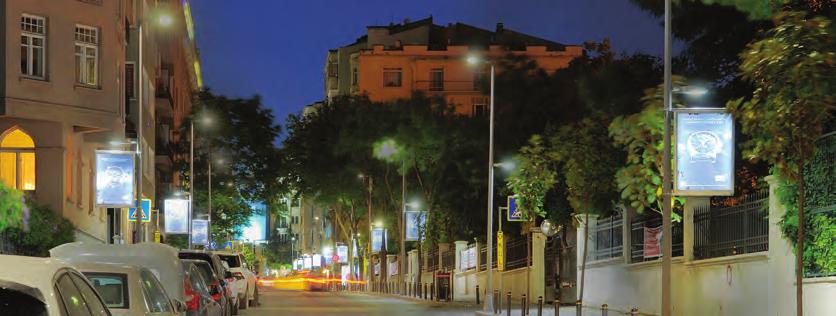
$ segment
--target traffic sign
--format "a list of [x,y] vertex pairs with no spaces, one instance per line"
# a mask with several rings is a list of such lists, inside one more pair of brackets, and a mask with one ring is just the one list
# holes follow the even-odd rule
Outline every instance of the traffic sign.
[[518,208],[518,202],[516,196],[508,196],[508,208],[507,206],[508,213],[507,218],[509,222],[516,221],[526,221],[525,217],[522,210]]
[[151,199],[142,199],[140,204],[140,208],[141,212],[137,212],[137,208],[129,208],[128,215],[128,220],[134,222],[141,219],[141,222],[151,222]]
[[496,252],[497,256],[497,270],[499,271],[503,271],[504,269],[505,258],[504,249],[505,249],[504,244],[504,235],[502,231],[498,231],[497,234]]

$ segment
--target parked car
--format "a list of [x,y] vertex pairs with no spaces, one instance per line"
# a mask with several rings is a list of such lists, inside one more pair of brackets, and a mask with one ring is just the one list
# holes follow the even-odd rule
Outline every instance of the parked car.
[[224,266],[224,261],[221,260],[218,255],[209,251],[197,250],[180,250],[178,256],[182,259],[192,259],[206,261],[206,267],[209,269],[208,274],[203,276],[209,281],[210,291],[215,291],[215,288],[218,288],[218,297],[217,301],[221,304],[224,309],[224,315],[230,315],[237,314],[239,303],[236,286],[228,281],[234,279],[234,277],[227,267]]
[[99,295],[85,277],[68,263],[54,258],[42,258],[4,255],[0,255],[0,267],[6,267],[0,270],[0,315],[70,316],[82,315],[109,316],[112,315]]
[[189,259],[180,259],[182,270],[186,275],[186,279],[184,286],[187,298],[186,302],[189,316],[223,316],[223,307],[213,298],[209,288],[209,281],[204,278],[202,273],[198,267],[198,263],[205,263],[205,261]]
[[194,303],[189,304],[189,299],[193,298],[192,292],[188,291],[186,285],[189,281],[178,256],[178,250],[170,246],[156,243],[143,243],[127,245],[115,245],[80,243],[76,242],[62,245],[50,250],[50,256],[80,263],[91,262],[141,266],[151,271],[158,279],[170,299],[180,301],[173,304],[185,306],[190,315],[194,315],[194,309],[198,306]]
[[155,275],[148,268],[132,265],[96,263],[79,263],[73,264],[93,285],[113,315],[119,316],[123,315],[128,316],[150,315],[169,316],[180,315],[186,312],[186,306],[179,301],[170,298]]
[[238,288],[239,298],[239,309],[245,309],[250,306],[254,306],[258,304],[258,296],[257,279],[255,274],[247,268],[247,265],[240,253],[228,251],[215,251],[219,258],[227,263],[231,272],[236,279],[236,287]]
[[187,259],[190,261],[197,267],[203,278],[207,283],[207,288],[209,289],[209,293],[213,300],[220,304],[223,310],[222,315],[228,316],[232,315],[231,305],[230,301],[231,299],[228,295],[225,287],[221,285],[222,280],[219,280],[210,266],[208,262],[202,260],[192,259]]

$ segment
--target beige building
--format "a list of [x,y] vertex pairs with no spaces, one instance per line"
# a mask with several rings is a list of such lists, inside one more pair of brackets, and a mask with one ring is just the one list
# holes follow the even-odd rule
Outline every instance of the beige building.
[[[191,42],[194,63],[187,67],[193,78],[176,83],[169,78],[183,72],[182,68],[170,66],[171,71],[166,75],[161,56],[173,56],[169,64],[184,63],[183,54],[158,53],[163,45],[183,45],[181,41],[160,42],[161,27],[152,24],[170,24],[169,28],[179,27],[186,33],[187,10],[183,10],[179,1],[129,0],[8,0],[1,2],[5,47],[1,51],[5,76],[0,84],[0,180],[25,192],[38,203],[47,205],[54,211],[71,221],[77,227],[77,240],[104,242],[132,242],[141,238],[133,235],[124,210],[97,207],[95,201],[95,151],[111,149],[136,150],[129,139],[136,137],[141,103],[143,133],[141,150],[143,183],[142,195],[155,201],[155,153],[158,117],[155,102],[163,98],[171,108],[191,108],[184,103],[199,80],[196,55]],[[144,69],[138,72],[139,21],[144,21],[143,40]],[[170,17],[153,20],[149,12],[160,12],[161,7]],[[160,82],[168,82],[165,90],[158,89]],[[151,236],[151,229],[146,229],[146,236]],[[173,13],[167,7],[180,10]]]

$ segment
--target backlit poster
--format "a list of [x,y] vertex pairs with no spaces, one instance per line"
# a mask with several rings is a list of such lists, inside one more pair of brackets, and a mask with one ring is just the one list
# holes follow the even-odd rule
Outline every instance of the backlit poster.
[[188,228],[189,200],[185,199],[168,199],[164,201],[164,229],[166,234],[188,234]]
[[196,245],[206,245],[209,243],[208,236],[208,220],[192,220],[192,243]]
[[380,252],[385,245],[384,244],[386,237],[386,230],[382,228],[375,228],[372,232],[372,252]]
[[426,222],[426,211],[404,211],[405,229],[406,227],[405,241],[419,241],[420,237],[420,233],[419,229],[424,227]]
[[96,151],[96,205],[100,207],[133,207],[135,195],[134,156],[134,152],[118,151]]
[[337,254],[339,259],[339,263],[343,264],[348,263],[348,246],[346,245],[337,245]]
[[676,114],[676,168],[674,186],[674,194],[681,196],[725,196],[732,195],[734,191],[734,125],[731,115],[723,112],[707,112],[691,113],[681,112]]

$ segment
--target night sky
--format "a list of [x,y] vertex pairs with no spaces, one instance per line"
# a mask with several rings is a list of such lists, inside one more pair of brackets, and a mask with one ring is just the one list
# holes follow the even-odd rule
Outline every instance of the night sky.
[[323,69],[327,51],[350,43],[365,33],[367,25],[387,25],[391,22],[400,23],[407,17],[413,21],[432,15],[435,23],[441,25],[458,22],[493,30],[497,22],[503,22],[506,28],[567,44],[580,44],[588,40],[599,41],[609,36],[614,50],[621,52],[643,52],[659,56],[662,52],[662,30],[659,20],[640,10],[627,0],[342,0],[191,0],[205,84],[217,93],[242,97],[260,94],[264,104],[275,111],[277,122],[283,125],[288,114],[297,113],[306,105],[324,98]]

